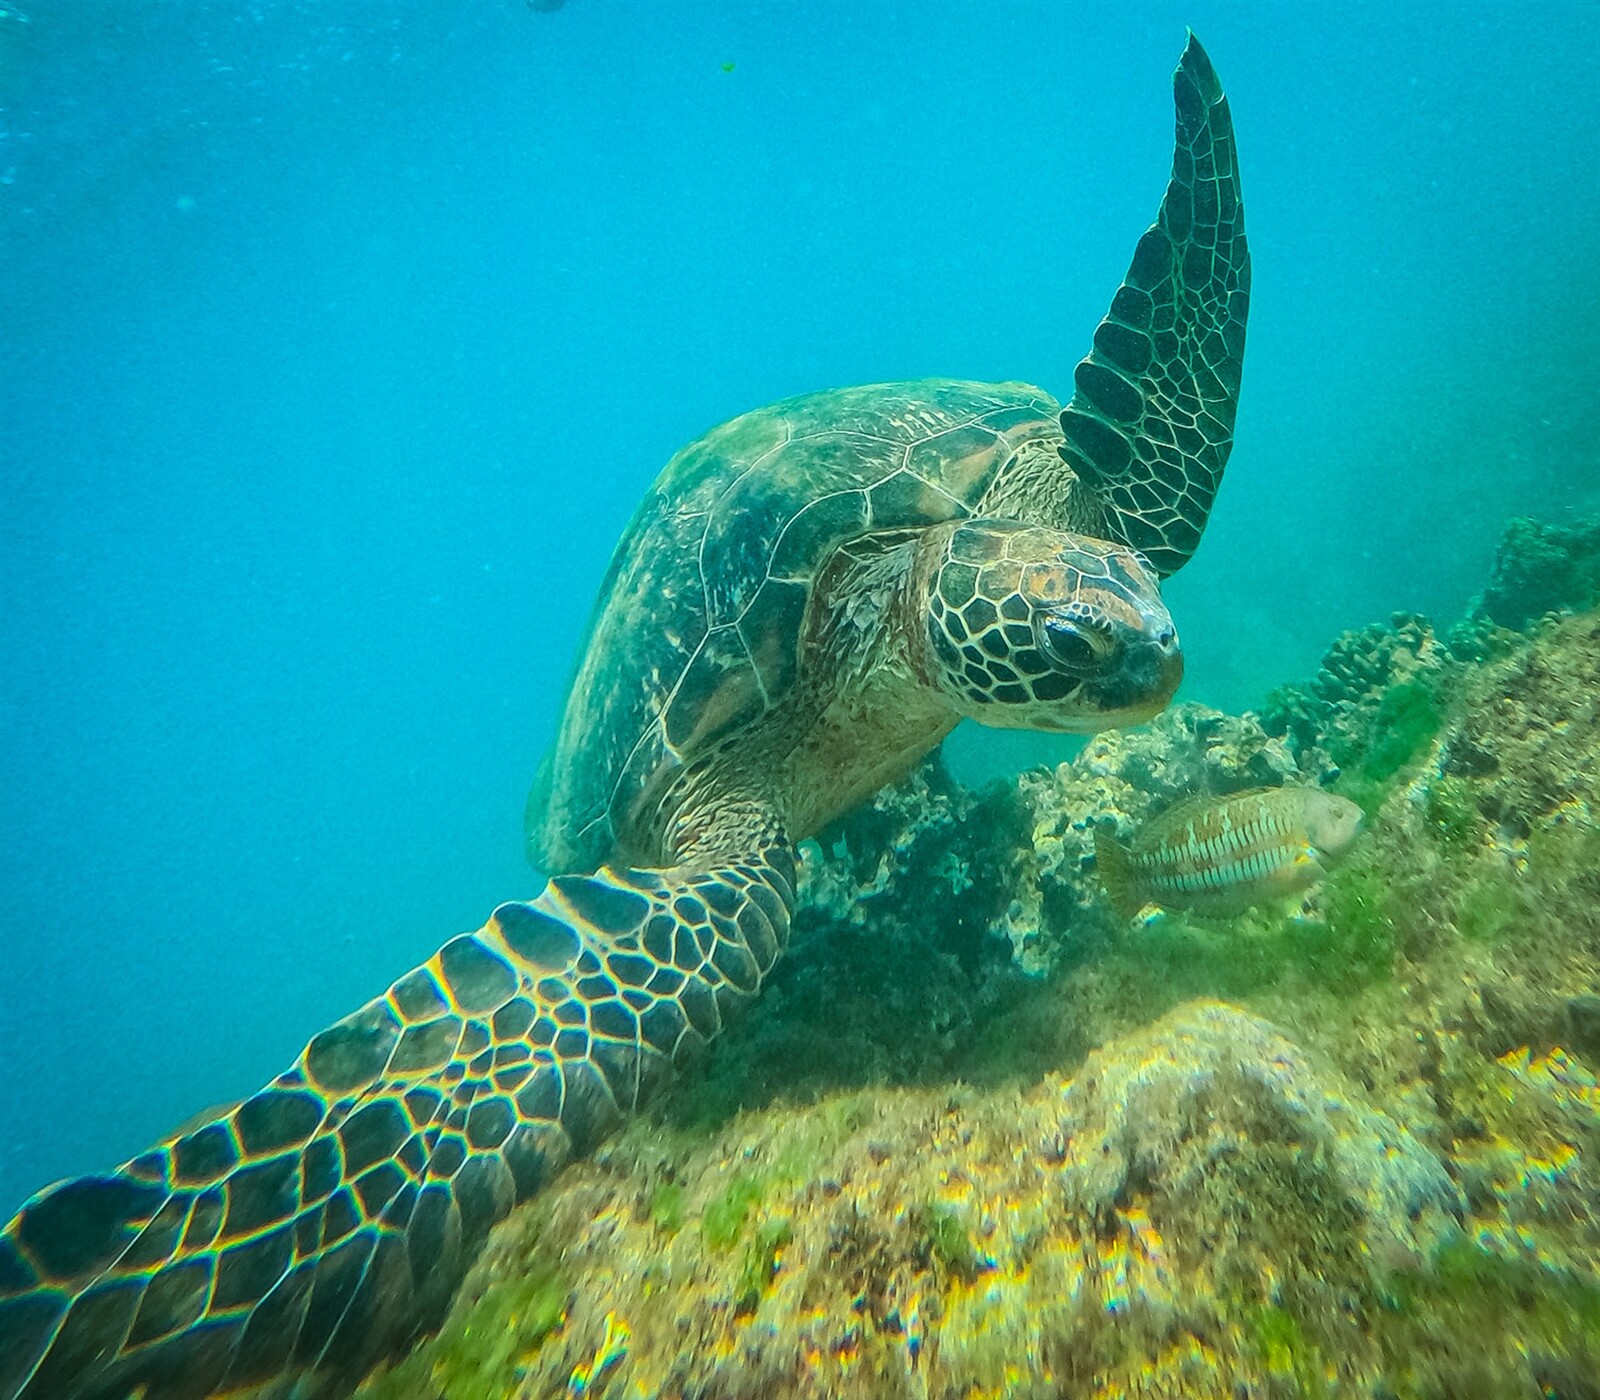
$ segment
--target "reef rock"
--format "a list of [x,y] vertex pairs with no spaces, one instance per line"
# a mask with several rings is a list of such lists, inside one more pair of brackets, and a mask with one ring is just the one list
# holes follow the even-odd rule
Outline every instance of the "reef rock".
[[1261,720],[1266,733],[1284,738],[1302,768],[1319,770],[1324,781],[1343,770],[1360,769],[1381,780],[1410,758],[1439,725],[1437,697],[1454,673],[1457,664],[1425,617],[1397,612],[1388,625],[1376,623],[1343,633],[1325,655],[1318,672],[1308,684],[1281,686],[1266,699]]
[[1235,1245],[1244,1230],[1258,1235],[1249,1248],[1267,1254],[1281,1253],[1307,1200],[1315,1200],[1358,1240],[1360,1252],[1395,1263],[1419,1261],[1457,1233],[1465,1203],[1438,1159],[1388,1116],[1375,1110],[1337,1076],[1313,1066],[1306,1054],[1265,1021],[1223,1003],[1195,1003],[1107,1050],[1093,1053],[1065,1091],[1072,1146],[1066,1173],[1068,1193],[1080,1209],[1099,1214],[1134,1196],[1161,1197],[1166,1232],[1190,1241],[1213,1236],[1220,1222],[1207,1216],[1227,1193],[1220,1178],[1257,1173],[1261,1161],[1272,1159],[1287,1176],[1280,1184],[1297,1203],[1289,1217],[1280,1216],[1258,1187],[1228,1205]]
[[1448,739],[1440,764],[1442,773],[1476,781],[1475,802],[1483,816],[1520,837],[1551,821],[1593,828],[1600,806],[1600,773],[1595,762],[1596,735],[1600,730],[1600,622],[1593,614],[1562,624],[1488,673]]
[[1509,524],[1497,549],[1490,582],[1471,610],[1471,617],[1484,619],[1500,627],[1522,631],[1539,618],[1554,612],[1578,611],[1600,602],[1600,518],[1592,518],[1567,526],[1541,523],[1520,517]]
[[[570,1170],[542,1202],[503,1225],[439,1339],[362,1392],[369,1397],[537,1400],[581,1393],[601,1377],[608,1395],[890,1400],[894,1397],[1232,1395],[1235,1380],[1270,1381],[1292,1327],[1298,1366],[1314,1355],[1339,1380],[1355,1380],[1372,1358],[1359,1308],[1460,1235],[1465,1203],[1438,1160],[1406,1131],[1265,1021],[1223,1004],[1193,1005],[1094,1053],[1073,1078],[1050,1077],[1027,1093],[980,1096],[963,1089],[828,1100],[795,1113],[743,1119],[706,1144],[662,1149],[658,1135],[636,1130],[596,1162]],[[1298,1317],[1319,1318],[1318,1342],[1301,1335]],[[1329,1343],[1349,1334],[1348,1357]]]

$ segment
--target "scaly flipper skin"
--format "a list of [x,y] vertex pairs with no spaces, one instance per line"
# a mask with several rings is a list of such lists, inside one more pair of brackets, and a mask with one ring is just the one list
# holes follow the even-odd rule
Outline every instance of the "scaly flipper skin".
[[1250,292],[1250,266],[1231,112],[1210,61],[1192,34],[1173,79],[1178,127],[1172,176],[1156,222],[1140,240],[1126,279],[1095,334],[1093,351],[1076,367],[1074,395],[1060,415],[1064,459],[1096,496],[1105,521],[1099,532],[1141,551],[1164,578],[1186,563],[1200,541],[1232,445]]
[[490,1227],[574,1153],[581,1153],[664,1079],[679,1052],[714,1035],[735,1004],[753,997],[787,942],[794,873],[789,845],[771,829],[749,843],[749,856],[697,873],[611,872],[555,878],[535,901],[502,905],[479,932],[460,936],[366,1007],[314,1038],[294,1067],[232,1112],[135,1159],[110,1175],[72,1180],[34,1197],[0,1235],[0,1395],[28,1400],[185,1400],[271,1378],[308,1374],[308,1394],[335,1392],[440,1316]]

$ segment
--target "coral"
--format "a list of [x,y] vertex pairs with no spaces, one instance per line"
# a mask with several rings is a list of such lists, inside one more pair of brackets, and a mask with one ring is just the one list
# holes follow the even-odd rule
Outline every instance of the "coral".
[[1318,673],[1307,685],[1281,686],[1267,698],[1261,720],[1265,732],[1285,738],[1302,768],[1321,768],[1324,779],[1351,768],[1371,799],[1384,782],[1417,754],[1441,724],[1438,698],[1459,667],[1425,618],[1397,612],[1388,626],[1376,624],[1342,634],[1325,656]]
[[1600,517],[1565,526],[1539,523],[1522,517],[1509,523],[1498,547],[1490,583],[1473,607],[1471,616],[1518,632],[1546,614],[1561,611],[1578,611],[1600,602]]
[[870,930],[911,900],[924,908],[931,896],[939,902],[953,943],[967,942],[966,934],[985,931],[1007,904],[1013,854],[1022,815],[1011,791],[998,787],[985,794],[974,794],[951,779],[936,752],[901,783],[888,787],[801,848],[801,896],[809,909],[834,921]]

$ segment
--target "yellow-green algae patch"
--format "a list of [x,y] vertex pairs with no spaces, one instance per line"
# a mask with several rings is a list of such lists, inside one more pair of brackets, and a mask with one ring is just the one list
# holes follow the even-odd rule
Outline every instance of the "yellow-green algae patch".
[[465,1292],[439,1335],[384,1376],[371,1381],[362,1391],[373,1400],[400,1400],[404,1397],[427,1395],[438,1400],[478,1400],[482,1397],[516,1394],[527,1367],[546,1337],[564,1322],[567,1288],[561,1276],[537,1264],[483,1285],[482,1273],[474,1280],[479,1291]]
[[[875,1004],[886,1036],[940,1068],[945,1082],[863,1087],[839,1068],[836,1089],[807,1071],[795,1049],[831,1033],[807,987],[840,1006],[841,1024],[870,1025],[877,984],[851,967],[896,973],[886,950],[861,934],[801,954],[800,972],[714,1049],[710,1078],[564,1176],[500,1227],[440,1334],[362,1394],[423,1400],[562,1397],[618,1334],[627,1346],[587,1393],[610,1397],[1023,1398],[1199,1397],[1576,1400],[1600,1377],[1600,802],[1600,619],[1590,614],[1547,629],[1452,686],[1451,711],[1382,782],[1365,844],[1304,909],[1265,910],[1224,925],[1175,920],[1116,927],[1088,906],[1073,913],[1082,942],[1052,980],[999,985],[959,1060],[937,1016],[920,1023],[892,997]],[[933,961],[899,968],[912,988],[939,988]],[[1002,852],[1013,874],[1031,857]],[[976,890],[992,876],[971,859]]]

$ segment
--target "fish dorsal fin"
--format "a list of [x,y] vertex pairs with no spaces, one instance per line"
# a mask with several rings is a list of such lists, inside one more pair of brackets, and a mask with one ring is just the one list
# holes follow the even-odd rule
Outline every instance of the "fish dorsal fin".
[[1167,807],[1146,820],[1140,830],[1164,835],[1187,822],[1214,814],[1226,806],[1248,799],[1263,797],[1283,789],[1259,786],[1220,795],[1203,792],[1186,794]]

